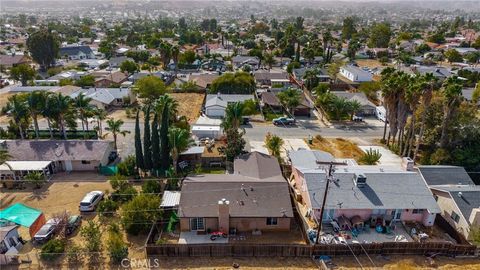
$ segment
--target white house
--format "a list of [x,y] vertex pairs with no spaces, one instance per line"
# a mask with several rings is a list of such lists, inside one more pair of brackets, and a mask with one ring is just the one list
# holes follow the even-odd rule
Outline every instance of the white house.
[[353,82],[368,82],[372,81],[373,76],[372,74],[357,67],[348,65],[340,68],[340,74],[349,80]]
[[18,254],[18,252],[22,247],[23,245],[21,241],[20,242],[20,238],[17,228],[18,230],[18,225],[10,225],[8,226],[0,227],[0,254],[7,254],[11,255]]
[[66,46],[68,47],[64,47],[60,48],[59,56],[62,58],[67,58],[70,60],[76,60],[91,59],[95,59],[95,55],[92,50],[89,46]]
[[225,94],[210,94],[206,96],[205,111],[206,116],[216,118],[225,116],[225,111],[229,103],[239,102],[243,102],[247,100],[253,100],[255,96],[251,95],[247,95]]

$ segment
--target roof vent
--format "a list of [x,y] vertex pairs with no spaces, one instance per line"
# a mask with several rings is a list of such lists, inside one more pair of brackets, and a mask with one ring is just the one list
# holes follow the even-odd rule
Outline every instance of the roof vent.
[[365,187],[367,179],[365,175],[361,173],[357,174],[358,173],[355,173],[353,179],[355,185],[359,188]]
[[458,197],[462,198],[463,197],[463,193],[462,192],[458,192]]

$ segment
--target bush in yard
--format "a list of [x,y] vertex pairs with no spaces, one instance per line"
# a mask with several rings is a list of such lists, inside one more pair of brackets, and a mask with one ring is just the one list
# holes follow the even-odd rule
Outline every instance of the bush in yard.
[[366,165],[375,165],[380,159],[382,155],[378,149],[376,150],[375,150],[371,148],[370,149],[366,151],[362,157],[360,157],[359,162]]
[[40,253],[40,257],[41,259],[51,261],[56,259],[61,256],[65,249],[65,242],[61,240],[57,239],[51,239],[43,246]]
[[133,186],[130,185],[120,190],[116,191],[111,194],[111,199],[122,204],[126,202],[131,200],[132,198],[136,196],[138,192],[137,191]]
[[102,216],[108,216],[110,217],[114,215],[118,208],[119,207],[117,202],[111,199],[105,199],[99,203],[97,209],[98,213]]
[[110,258],[113,263],[120,263],[123,259],[128,257],[128,248],[126,244],[123,240],[122,235],[120,232],[119,226],[116,224],[112,224],[109,229],[108,235],[107,246],[108,251],[110,255]]
[[45,183],[46,183],[45,177],[42,173],[38,172],[30,172],[24,177],[28,182],[33,184],[34,185],[36,189],[41,188],[41,186]]
[[157,221],[161,216],[161,211],[159,207],[161,200],[159,196],[143,194],[140,194],[132,199],[132,200],[124,204],[121,210],[121,221],[124,228],[129,234],[137,235],[140,233],[146,233],[151,227],[152,223]]
[[151,181],[146,181],[142,186],[142,193],[144,193],[148,194],[155,193],[157,194],[161,192],[161,186],[159,181],[157,180],[149,180]]
[[89,252],[100,252],[102,247],[101,236],[100,225],[94,221],[90,220],[91,221],[88,221],[87,225],[82,227],[80,231],[80,235],[81,235],[84,241],[85,245],[85,249]]
[[135,163],[135,157],[134,155],[130,155],[127,157],[121,162],[117,164],[118,172],[118,174],[125,176],[133,176],[136,174]]

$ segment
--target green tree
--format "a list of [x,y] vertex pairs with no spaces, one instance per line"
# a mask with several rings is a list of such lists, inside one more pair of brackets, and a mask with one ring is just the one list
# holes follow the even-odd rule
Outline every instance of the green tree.
[[369,48],[387,48],[389,44],[392,34],[392,32],[390,28],[390,25],[386,23],[377,23],[371,27],[370,32],[368,43]]
[[82,129],[83,131],[88,130],[88,118],[89,116],[93,116],[93,112],[94,108],[93,107],[90,103],[93,99],[89,97],[86,97],[84,93],[80,93],[77,97],[75,97],[73,101],[74,103],[74,107],[77,111],[79,116],[82,123]]
[[448,61],[452,63],[455,62],[461,62],[463,61],[463,57],[461,55],[457,50],[453,49],[446,50],[444,54]]
[[245,72],[238,72],[236,73],[226,73],[219,77],[214,80],[211,85],[210,93],[236,94],[251,94],[255,89],[255,81],[253,77],[249,74]]
[[145,99],[147,103],[150,103],[166,93],[167,89],[162,79],[155,76],[148,76],[140,79],[135,83],[133,90],[140,98]]
[[22,95],[15,94],[17,95],[10,96],[8,99],[6,106],[4,110],[8,112],[11,117],[13,118],[14,122],[18,124],[19,131],[20,135],[20,138],[23,139],[25,134],[21,123],[27,119],[28,117],[28,109],[27,105],[25,101],[21,96]]
[[364,154],[359,158],[359,162],[362,164],[369,165],[376,165],[380,159],[382,155],[378,149],[376,150],[371,148],[367,150],[366,150]]
[[291,88],[287,89],[287,90],[280,92],[277,96],[284,107],[287,108],[288,112],[292,115],[294,115],[294,111],[296,107],[298,107],[301,103],[301,98],[302,98],[300,93],[297,89]]
[[56,57],[58,56],[59,48],[60,44],[56,35],[47,30],[39,30],[39,31],[32,33],[27,40],[26,44],[31,55],[34,60],[40,65],[42,70],[46,70],[52,66],[55,62]]
[[145,170],[149,171],[151,170],[153,166],[152,161],[152,145],[151,140],[150,123],[150,119],[151,109],[150,104],[148,104],[144,106],[144,133],[143,144],[144,162]]
[[160,167],[163,173],[169,168],[170,164],[170,155],[169,157],[171,145],[169,145],[168,133],[169,129],[169,121],[171,108],[174,106],[173,100],[168,96],[164,96],[159,101],[163,108],[162,113],[161,125],[160,132],[160,143],[161,149],[160,153],[161,157]]
[[160,194],[161,192],[161,186],[160,182],[154,179],[150,179],[152,180],[145,181],[143,185],[142,186],[142,193],[149,194]]
[[196,57],[196,55],[194,51],[192,50],[188,50],[181,54],[180,53],[179,59],[179,63],[184,64],[191,64],[195,61]]
[[124,121],[120,119],[116,120],[113,118],[111,118],[106,121],[106,122],[109,129],[113,136],[114,142],[114,149],[117,150],[117,139],[118,135],[121,135],[125,137],[126,135],[130,133],[130,131],[126,130],[122,130],[122,127],[124,123]]
[[479,102],[480,100],[480,84],[477,84],[477,85],[475,89],[472,94],[472,100],[475,104]]
[[29,81],[35,78],[36,73],[34,69],[28,65],[26,64],[20,64],[20,65],[12,67],[10,71],[10,75],[12,79],[16,81],[20,81],[22,84],[22,86],[26,86],[28,82]]
[[276,135],[272,135],[268,133],[265,138],[265,144],[271,155],[276,156],[274,157],[280,158],[281,149],[283,146],[284,142],[282,138]]
[[46,92],[42,91],[33,91],[28,95],[27,100],[27,108],[30,115],[33,120],[36,138],[39,139],[39,131],[38,118],[42,113],[46,105],[47,97],[47,96]]
[[475,41],[471,44],[471,48],[472,47],[476,49],[480,49],[480,36],[478,37],[477,37]]
[[143,151],[142,148],[141,135],[140,131],[139,116],[140,110],[138,110],[136,115],[135,128],[135,155],[136,165],[137,169],[144,169]]
[[47,182],[46,181],[45,177],[42,173],[38,172],[31,172],[26,175],[25,175],[24,179],[28,182],[33,184],[37,189],[42,187],[43,184]]
[[91,87],[95,85],[95,78],[92,76],[94,75],[86,75],[79,78],[79,79],[75,81],[75,85],[81,87]]
[[478,63],[480,60],[480,52],[476,51],[478,52],[471,52],[466,54],[465,57],[466,61],[470,64],[474,65]]
[[275,63],[276,65],[276,61],[274,57],[271,53],[266,53],[264,56],[264,64],[268,66],[269,68],[270,70]]
[[450,77],[444,82],[442,92],[444,96],[443,121],[441,126],[441,130],[440,147],[444,148],[447,146],[449,137],[448,135],[449,123],[451,122],[455,112],[460,104],[461,100],[462,86],[461,81],[456,77]]
[[129,74],[130,75],[138,71],[139,69],[138,65],[134,62],[129,60],[122,62],[120,66],[120,70],[125,73],[125,72]]
[[118,172],[121,175],[130,176],[134,176],[136,173],[135,167],[136,165],[136,159],[134,155],[130,155],[125,158],[119,163],[117,164]]
[[343,40],[347,40],[351,39],[354,34],[356,33],[356,30],[354,18],[350,17],[346,17],[343,21],[342,32],[342,38]]
[[158,116],[158,112],[155,111],[151,129],[152,135],[151,134],[152,152],[152,167],[157,171],[160,167],[160,142],[158,124],[159,121]]
[[177,172],[178,161],[180,154],[188,149],[190,146],[194,145],[194,141],[190,136],[190,132],[184,129],[176,128],[174,127],[169,129],[168,136],[169,144],[171,147],[171,155],[173,162],[173,167],[176,175]]
[[80,230],[80,234],[82,237],[84,241],[85,245],[85,249],[89,252],[100,252],[102,248],[101,233],[100,224],[99,224],[92,220],[89,220],[86,225],[83,225]]
[[40,258],[44,260],[51,261],[52,261],[60,257],[65,250],[66,242],[58,239],[50,239],[46,244],[42,246],[40,253]]
[[243,151],[246,143],[244,139],[242,138],[243,134],[243,132],[239,132],[239,130],[234,128],[229,128],[224,131],[226,134],[226,143],[227,143],[224,149],[224,153],[226,157],[227,161],[233,162],[235,158],[239,156]]
[[127,233],[135,235],[142,233],[147,233],[150,229],[153,224],[158,221],[162,214],[162,212],[159,208],[161,200],[159,196],[143,194],[140,194],[122,206],[121,211],[121,222],[123,226]]
[[118,225],[114,223],[112,224],[111,224],[108,230],[107,247],[108,253],[109,251],[110,258],[113,263],[119,264],[123,259],[128,257],[128,246],[123,240],[122,234],[120,233],[120,229]]
[[225,116],[222,122],[222,127],[225,129],[234,128],[232,129],[237,129],[239,128],[242,121],[242,119],[244,111],[244,104],[241,102],[234,102],[236,103],[231,103],[227,105],[227,107],[225,111]]

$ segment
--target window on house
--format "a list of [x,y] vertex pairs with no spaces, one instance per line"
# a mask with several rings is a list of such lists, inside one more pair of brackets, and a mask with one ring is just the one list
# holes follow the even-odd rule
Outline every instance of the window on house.
[[84,160],[82,160],[81,163],[84,164],[90,164],[90,161]]
[[412,213],[415,214],[419,214],[423,213],[423,209],[413,209]]
[[266,220],[266,225],[273,226],[278,224],[278,221],[276,217],[268,217]]
[[11,238],[10,236],[9,241],[11,247],[15,247],[17,244],[14,238],[12,236]]
[[205,218],[191,218],[190,221],[190,226],[192,231],[203,231],[205,230],[204,219]]
[[460,216],[456,213],[453,211],[452,210],[451,217],[457,224],[459,222],[460,218]]

